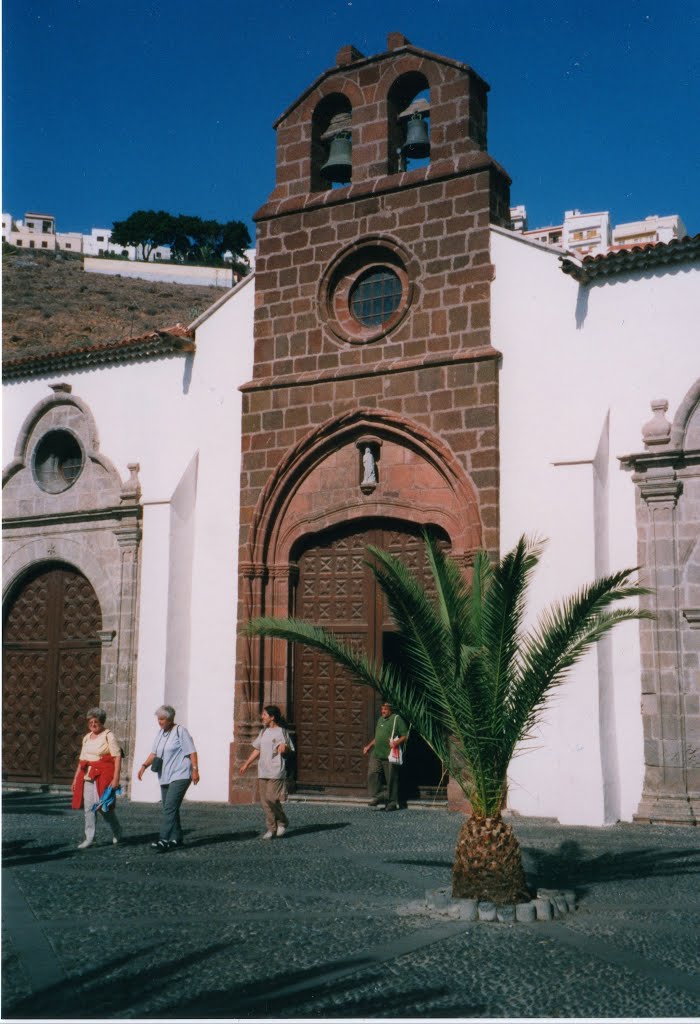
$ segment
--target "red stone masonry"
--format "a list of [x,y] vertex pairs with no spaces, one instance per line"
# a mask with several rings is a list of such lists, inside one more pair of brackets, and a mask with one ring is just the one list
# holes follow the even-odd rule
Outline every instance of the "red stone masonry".
[[[277,468],[321,428],[331,432],[336,419],[357,413],[370,418],[381,435],[381,419],[405,425],[406,436],[417,437],[457,467],[476,502],[480,536],[470,527],[468,547],[483,544],[496,556],[499,542],[498,353],[491,347],[490,294],[494,270],[489,253],[489,224],[509,221],[509,177],[485,150],[487,84],[467,65],[422,51],[392,32],[387,52],[367,59],[350,46],[339,50],[336,67],[326,72],[277,120],[277,186],[257,215],[254,379],[243,388],[240,623],[267,609],[284,607],[285,566],[271,564],[265,531],[274,531],[264,497]],[[345,267],[374,246],[397,264],[405,303],[383,329],[352,332],[346,316],[339,314],[333,299]],[[390,93],[397,80],[426,83],[430,94],[430,164],[413,170],[391,174]],[[284,653],[240,640],[236,703],[236,744],[247,741],[261,701],[273,695],[283,704]],[[319,150],[314,118],[340,94],[352,107],[352,181],[343,187],[320,190],[314,187]],[[248,799],[234,781],[232,799]]]

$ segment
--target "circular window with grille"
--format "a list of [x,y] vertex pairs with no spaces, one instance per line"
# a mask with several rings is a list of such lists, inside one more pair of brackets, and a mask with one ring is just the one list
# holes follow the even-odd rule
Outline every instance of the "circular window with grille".
[[369,239],[353,246],[340,255],[328,269],[321,282],[319,298],[329,328],[340,340],[358,344],[376,340],[388,334],[396,328],[406,315],[413,297],[413,288],[408,269],[410,259],[393,242]]
[[72,486],[81,474],[84,463],[83,450],[76,437],[67,430],[53,430],[46,433],[36,446],[33,457],[33,470],[38,486],[47,493],[57,494],[66,490]]
[[353,287],[350,294],[350,308],[355,319],[364,326],[372,327],[387,323],[399,307],[402,295],[401,281],[391,269],[384,267],[372,269],[362,274]]

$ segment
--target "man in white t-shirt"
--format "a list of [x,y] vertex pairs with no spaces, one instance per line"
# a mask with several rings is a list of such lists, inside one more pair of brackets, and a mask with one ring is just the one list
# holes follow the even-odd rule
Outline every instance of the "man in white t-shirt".
[[288,733],[284,727],[284,722],[280,709],[273,705],[267,705],[261,712],[262,729],[253,743],[253,750],[239,770],[242,776],[257,759],[260,801],[265,813],[267,829],[262,838],[266,840],[283,836],[287,829],[289,823],[282,806],[287,797],[285,755],[293,751],[294,747]]

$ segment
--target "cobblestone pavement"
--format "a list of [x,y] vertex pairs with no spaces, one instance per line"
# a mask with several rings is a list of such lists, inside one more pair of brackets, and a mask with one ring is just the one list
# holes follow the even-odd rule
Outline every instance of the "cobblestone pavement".
[[124,844],[112,847],[110,831],[99,821],[97,843],[85,852],[75,849],[82,836],[82,814],[70,811],[68,795],[9,792],[3,797],[3,1019],[391,1018],[610,1017],[698,1018],[700,1014],[700,835],[696,829],[623,825],[598,830],[517,818],[515,825],[532,885],[575,888],[579,909],[558,921],[529,924],[474,923],[397,915],[396,908],[423,896],[424,890],[449,885],[452,855],[461,817],[442,810],[411,809],[389,815],[356,805],[289,803],[291,827],[284,839],[262,842],[263,818],[259,807],[184,804],[186,847],[163,856],[148,848],[159,824],[157,806],[122,802],[120,813],[126,832]]

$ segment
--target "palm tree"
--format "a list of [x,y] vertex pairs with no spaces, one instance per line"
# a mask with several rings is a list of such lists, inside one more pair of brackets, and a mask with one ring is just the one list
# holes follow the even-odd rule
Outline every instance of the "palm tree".
[[471,582],[428,534],[423,533],[436,596],[432,599],[399,558],[374,547],[367,548],[373,560],[367,562],[386,596],[397,631],[398,651],[392,662],[379,666],[354,653],[327,630],[296,619],[256,618],[245,627],[248,634],[272,636],[318,649],[334,658],[360,682],[383,694],[431,747],[468,798],[472,812],[460,829],[453,868],[452,895],[510,903],[528,898],[520,848],[510,825],[502,819],[509,764],[519,743],[529,737],[552,690],[591,646],[615,625],[645,615],[634,608],[612,608],[613,603],[648,592],[630,579],[636,570],[626,570],[600,578],[545,612],[534,629],[523,629],[527,588],[542,552],[542,543],[524,538],[494,566],[484,550],[476,554]]

